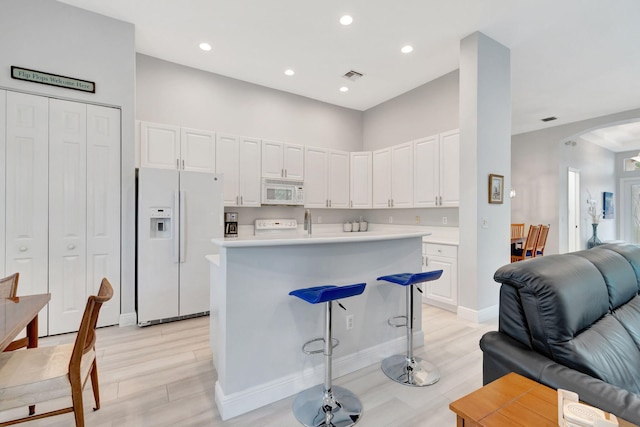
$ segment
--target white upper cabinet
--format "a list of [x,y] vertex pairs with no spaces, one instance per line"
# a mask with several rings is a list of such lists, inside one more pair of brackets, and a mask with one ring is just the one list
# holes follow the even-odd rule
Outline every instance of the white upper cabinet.
[[350,155],[350,207],[356,209],[372,208],[372,152],[352,152]]
[[386,208],[390,207],[401,208],[408,208],[413,207],[413,186],[414,182],[413,171],[413,143],[409,142],[373,152],[373,208]]
[[261,184],[260,165],[261,141],[258,139],[218,133],[216,140],[216,172],[223,175],[224,206],[260,206],[260,188]]
[[[6,147],[6,91],[0,89],[0,152],[2,155],[0,158],[0,200],[3,204],[6,203],[5,194],[5,185]],[[0,277],[4,277],[8,276],[5,269],[5,235],[6,231],[5,222],[5,209],[0,209]]]
[[215,133],[211,131],[183,128],[181,130],[180,148],[181,154],[181,169],[187,171],[206,172],[215,173]]
[[185,128],[170,125],[145,122],[140,123],[140,163],[142,167],[173,169],[215,173],[215,133],[210,131]]
[[305,207],[312,208],[349,208],[349,153],[341,151],[307,147],[306,149],[305,188]]
[[415,183],[414,181],[414,207],[457,207],[459,203],[459,130],[452,131],[414,141]]
[[304,147],[300,145],[289,144],[273,141],[262,141],[262,176],[269,178],[284,178],[302,180],[304,179]]

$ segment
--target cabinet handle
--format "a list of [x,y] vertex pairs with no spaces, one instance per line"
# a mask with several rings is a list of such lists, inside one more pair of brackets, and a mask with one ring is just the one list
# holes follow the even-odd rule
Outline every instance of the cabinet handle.
[[29,248],[23,246],[19,248],[19,251],[22,252],[26,252],[28,249]]
[[439,196],[439,205],[442,206],[442,196]]
[[240,197],[236,196],[236,205],[240,204],[237,202],[239,202],[239,198]]
[[438,196],[435,196],[435,200],[434,203],[435,201],[435,206],[438,206]]
[[180,165],[179,161],[180,161],[177,157],[176,159],[176,167],[179,171],[180,167]]
[[388,199],[388,207],[391,207],[391,201],[392,200]]
[[353,208],[353,202],[351,199],[350,204],[350,208]]
[[427,267],[429,264],[428,257],[426,256],[423,258],[425,259],[424,262],[425,267]]
[[186,161],[182,160],[182,170],[186,169],[185,168],[185,162]]
[[288,176],[288,172],[287,169],[284,169],[284,177],[286,178]]
[[391,199],[391,207],[394,207],[394,201],[395,200]]
[[240,205],[243,205],[243,196],[240,196]]
[[71,250],[75,249],[75,245],[74,244],[70,244],[66,247],[70,250]]
[[330,199],[329,201],[329,208],[333,207],[332,206],[332,203]]

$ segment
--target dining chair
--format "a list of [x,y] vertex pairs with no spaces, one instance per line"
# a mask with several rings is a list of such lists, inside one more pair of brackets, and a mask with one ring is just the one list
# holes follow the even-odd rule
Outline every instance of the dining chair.
[[523,223],[512,223],[511,226],[511,238],[513,239],[520,238],[524,236],[525,224]]
[[535,256],[543,256],[548,234],[551,225],[544,225],[540,224],[540,230],[535,249]]
[[74,412],[76,427],[84,427],[83,388],[90,377],[96,406],[95,410],[100,409],[99,391],[95,344],[96,340],[95,330],[101,305],[113,298],[113,288],[107,279],[103,278],[97,295],[90,295],[87,301],[75,343],[10,352],[0,353],[0,411],[32,405],[38,403],[63,397],[71,397],[72,406],[8,421],[0,422],[0,427],[66,413]]
[[540,225],[530,225],[526,240],[523,247],[520,249],[515,249],[511,256],[511,262],[521,261],[528,258],[533,258],[535,255],[536,245],[540,229]]
[[[19,271],[11,275],[0,279],[0,298],[15,298],[17,295],[17,290],[19,279]],[[28,346],[28,337],[25,336],[19,339],[15,340],[7,346],[4,350],[5,352],[20,349]]]

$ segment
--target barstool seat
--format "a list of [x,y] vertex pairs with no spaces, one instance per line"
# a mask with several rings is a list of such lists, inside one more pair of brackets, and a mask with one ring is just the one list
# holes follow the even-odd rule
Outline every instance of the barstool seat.
[[303,351],[308,354],[315,353],[321,351],[308,351],[304,348],[309,343],[320,340],[324,341],[324,347],[322,351],[325,357],[325,378],[324,383],[305,390],[298,394],[293,404],[293,412],[297,419],[304,425],[310,427],[330,426],[341,427],[353,426],[360,419],[362,412],[362,405],[359,399],[350,391],[342,387],[332,386],[332,351],[333,347],[331,321],[332,301],[362,294],[365,288],[365,283],[356,284],[340,286],[330,285],[299,289],[289,292],[289,295],[295,296],[311,304],[325,303],[325,334],[324,338],[312,340],[303,345]]
[[406,287],[406,316],[397,316],[406,319],[405,324],[396,325],[389,320],[389,325],[397,327],[406,327],[407,343],[407,351],[405,355],[399,354],[391,356],[383,360],[381,366],[382,371],[390,378],[399,383],[404,385],[420,387],[434,384],[441,378],[438,369],[432,364],[418,357],[413,357],[413,293],[414,285],[424,282],[436,280],[441,277],[443,270],[415,273],[401,273],[378,277],[378,281],[385,281]]

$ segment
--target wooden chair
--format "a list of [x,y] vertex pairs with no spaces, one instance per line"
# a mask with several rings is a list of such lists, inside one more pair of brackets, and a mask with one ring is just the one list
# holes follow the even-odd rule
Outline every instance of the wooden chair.
[[[19,279],[19,273],[17,272],[11,275],[0,279],[0,298],[13,298],[17,296],[17,290]],[[4,351],[11,351],[22,348],[28,346],[28,339],[25,335],[25,337],[15,340],[6,347]]]
[[540,225],[531,225],[524,245],[522,249],[517,249],[512,253],[511,258],[511,262],[515,262],[525,260],[523,259],[531,258],[535,256],[536,245],[540,229]]
[[513,239],[520,238],[524,236],[525,224],[523,223],[513,223],[515,224],[511,224],[511,239]]
[[544,225],[540,224],[540,230],[536,245],[535,251],[535,255],[533,256],[542,256],[544,255],[544,251],[550,226],[551,225]]
[[0,427],[70,412],[74,412],[76,427],[84,427],[84,415],[82,393],[87,381],[90,377],[97,411],[100,405],[95,343],[96,339],[95,330],[101,305],[113,297],[113,288],[105,277],[102,282],[97,296],[90,296],[87,302],[75,343],[10,352],[0,354],[0,411],[26,406],[70,395],[72,402],[71,407],[25,417],[0,423]]

